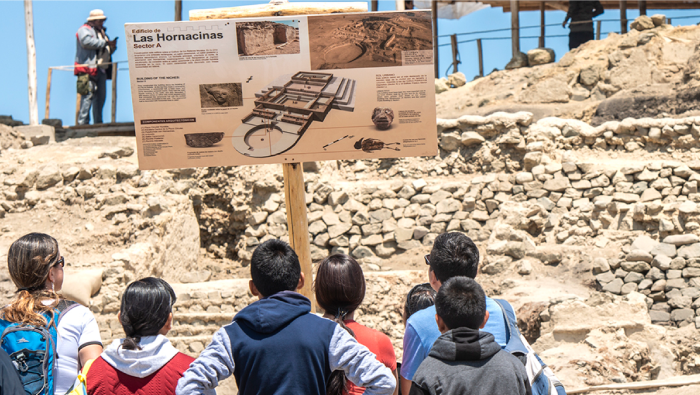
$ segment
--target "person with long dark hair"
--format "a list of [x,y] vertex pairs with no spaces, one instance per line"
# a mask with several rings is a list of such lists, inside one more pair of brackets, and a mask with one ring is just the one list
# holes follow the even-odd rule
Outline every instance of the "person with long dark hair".
[[[389,337],[382,333],[362,325],[354,321],[354,313],[361,304],[364,298],[366,289],[364,274],[358,262],[350,256],[343,254],[335,254],[326,258],[319,264],[315,281],[315,294],[317,302],[325,312],[324,317],[334,321],[356,338],[359,343],[365,346],[376,355],[378,360],[391,370],[396,378],[396,359],[394,350]],[[364,393],[364,388],[358,387],[347,381],[342,371],[335,371],[328,380],[327,395],[341,395],[345,394],[354,395]]]
[[[93,315],[87,307],[71,302],[63,301],[57,293],[61,290],[63,283],[65,258],[60,253],[57,239],[42,233],[30,233],[13,242],[8,252],[8,268],[10,276],[17,289],[15,298],[1,312],[2,318],[8,322],[45,326],[55,325],[58,336],[56,350],[59,357],[56,364],[57,368],[54,373],[55,394],[65,394],[74,382],[80,369],[86,362],[99,356],[102,351],[102,344],[98,325]],[[56,312],[60,310],[64,311],[59,321]]]
[[171,286],[160,278],[148,277],[131,283],[125,290],[121,300],[121,306],[118,318],[124,330],[126,337],[111,343],[100,357],[95,360],[85,374],[87,395],[174,394],[177,383],[194,359],[178,351],[166,337],[172,325],[172,308],[177,298]]

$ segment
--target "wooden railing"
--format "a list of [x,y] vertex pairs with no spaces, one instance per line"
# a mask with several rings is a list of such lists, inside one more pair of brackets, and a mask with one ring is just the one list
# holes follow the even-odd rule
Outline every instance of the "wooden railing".
[[[115,61],[117,62],[107,63],[112,65],[111,84],[111,123],[116,123],[117,97],[117,79],[118,65],[122,63],[127,63],[127,61]],[[53,66],[48,68],[45,111],[45,119],[50,119],[50,101],[52,81],[52,76],[53,70],[70,71],[72,72],[76,66],[72,65],[70,66]],[[80,105],[81,95],[77,94],[75,123],[77,126],[78,116]]]

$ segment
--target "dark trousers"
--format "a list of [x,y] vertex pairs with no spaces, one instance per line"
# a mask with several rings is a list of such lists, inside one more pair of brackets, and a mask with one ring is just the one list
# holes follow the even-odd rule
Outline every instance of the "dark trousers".
[[98,124],[103,123],[102,112],[106,97],[106,73],[100,70],[98,70],[97,76],[90,79],[90,92],[86,95],[81,96],[80,106],[78,120],[78,125],[85,125],[90,123],[90,109],[92,108],[94,124]]
[[572,50],[578,47],[586,42],[594,39],[594,31],[585,31],[573,32],[573,31],[569,33],[569,49]]

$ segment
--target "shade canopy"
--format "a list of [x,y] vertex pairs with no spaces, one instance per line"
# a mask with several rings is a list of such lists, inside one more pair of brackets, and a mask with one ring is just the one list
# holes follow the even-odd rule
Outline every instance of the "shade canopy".
[[[700,9],[700,0],[646,0],[646,9]],[[472,3],[476,4],[481,3],[494,7],[502,8],[504,12],[511,12],[511,0],[479,0],[479,2],[471,0],[457,0],[457,2]],[[545,10],[558,10],[567,11],[569,1],[557,0],[559,1],[544,1]],[[522,1],[518,1],[520,11],[533,11],[540,10],[541,1],[526,0]],[[621,2],[618,0],[600,0],[605,10],[620,9]],[[635,0],[626,0],[626,9],[638,9],[641,1]]]
[[[479,10],[490,7],[488,5],[480,2],[464,1],[438,1],[438,18],[443,19],[459,19],[462,17]],[[430,9],[432,1],[426,0],[421,1],[414,1],[414,9]]]

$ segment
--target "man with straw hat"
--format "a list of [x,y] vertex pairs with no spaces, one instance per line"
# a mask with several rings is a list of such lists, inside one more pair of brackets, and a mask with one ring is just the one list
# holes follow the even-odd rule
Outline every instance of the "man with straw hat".
[[106,17],[101,9],[96,9],[91,11],[85,24],[79,28],[76,34],[77,41],[74,74],[78,77],[77,90],[81,95],[78,124],[90,124],[90,110],[92,106],[94,124],[102,123],[102,111],[106,96],[106,80],[111,78],[111,55],[116,49],[116,39],[110,41],[103,26]]

